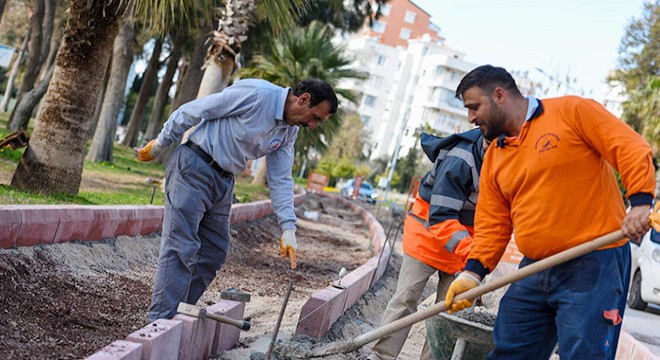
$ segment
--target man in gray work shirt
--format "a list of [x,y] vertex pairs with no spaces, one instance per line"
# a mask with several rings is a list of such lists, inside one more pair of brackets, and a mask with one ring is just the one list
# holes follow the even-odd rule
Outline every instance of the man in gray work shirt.
[[280,242],[280,254],[291,258],[291,267],[295,269],[295,253],[297,249],[293,191],[292,166],[294,159],[294,144],[300,127],[314,128],[336,112],[338,105],[337,98],[331,86],[324,81],[313,79],[301,81],[294,89],[283,88],[263,80],[247,79],[238,81],[221,92],[186,103],[177,109],[168,119],[158,137],[136,151],[137,159],[149,162],[170,144],[180,141],[185,131],[196,125],[187,142],[178,146],[169,159],[166,172],[166,192],[159,261],[153,288],[152,303],[148,316],[150,321],[160,318],[173,318],[179,302],[195,304],[211,282],[226,259],[229,245],[229,222],[234,182],[233,175],[244,171],[248,160],[266,156],[267,176],[272,205],[282,231]]

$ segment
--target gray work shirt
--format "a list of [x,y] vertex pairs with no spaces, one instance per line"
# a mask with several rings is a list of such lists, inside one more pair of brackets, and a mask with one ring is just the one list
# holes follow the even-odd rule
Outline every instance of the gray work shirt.
[[272,206],[278,217],[278,222],[282,230],[295,229],[296,218],[293,203],[293,189],[292,168],[294,157],[294,144],[299,128],[295,126],[289,126],[284,120],[284,108],[289,89],[280,87],[264,80],[252,79],[245,79],[236,82],[222,91],[181,105],[168,119],[158,137],[158,141],[164,146],[180,141],[185,131],[196,125],[189,138],[207,152],[224,170],[236,174],[240,173],[246,169],[247,161],[266,156],[267,166],[267,176]]

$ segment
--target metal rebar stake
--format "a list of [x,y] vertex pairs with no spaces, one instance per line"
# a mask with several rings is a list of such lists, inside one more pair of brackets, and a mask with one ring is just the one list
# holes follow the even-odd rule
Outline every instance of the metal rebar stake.
[[275,343],[279,330],[284,313],[292,290],[293,284],[293,279],[289,279],[288,289],[285,295],[284,299],[278,318],[268,350],[266,356],[266,360],[270,360]]

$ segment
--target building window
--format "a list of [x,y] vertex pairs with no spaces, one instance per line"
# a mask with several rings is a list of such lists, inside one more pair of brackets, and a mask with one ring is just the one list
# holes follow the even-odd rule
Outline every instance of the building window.
[[366,125],[370,123],[371,117],[366,115],[362,115],[361,118],[362,122]]
[[369,95],[368,94],[365,98],[364,103],[365,106],[373,107],[374,106],[376,101],[376,97]]
[[372,30],[375,32],[380,33],[384,33],[386,29],[387,24],[381,21],[376,21],[373,23]]
[[369,78],[369,84],[374,87],[379,88],[381,87],[382,83],[383,77],[376,75],[370,75]]
[[383,65],[385,62],[386,61],[386,57],[382,55],[377,55],[376,60],[376,64],[379,65]]
[[402,28],[400,32],[400,38],[405,40],[409,39],[411,35],[411,31],[410,29]]
[[435,69],[435,76],[441,76],[444,72],[444,67],[442,66],[437,66]]
[[392,5],[382,4],[380,7],[380,14],[384,16],[389,16],[391,12],[392,7],[390,6]]
[[416,13],[411,11],[407,10],[404,19],[404,21],[411,24],[414,23],[416,17]]

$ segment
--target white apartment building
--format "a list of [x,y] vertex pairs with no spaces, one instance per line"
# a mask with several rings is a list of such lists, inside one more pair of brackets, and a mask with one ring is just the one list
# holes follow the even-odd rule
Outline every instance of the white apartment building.
[[351,89],[361,95],[361,100],[358,106],[345,105],[358,112],[370,133],[371,159],[382,157],[391,157],[396,150],[397,144],[401,144],[399,156],[406,154],[411,147],[419,145],[419,136],[415,134],[415,129],[427,125],[434,129],[436,135],[446,135],[472,128],[467,119],[467,113],[461,101],[454,98],[455,90],[462,77],[477,65],[463,60],[464,54],[446,46],[426,35],[419,39],[409,40],[407,48],[390,46],[379,43],[377,38],[363,36],[348,40],[347,49],[355,59],[354,68],[369,73],[369,78],[365,80],[341,82],[340,87]]

